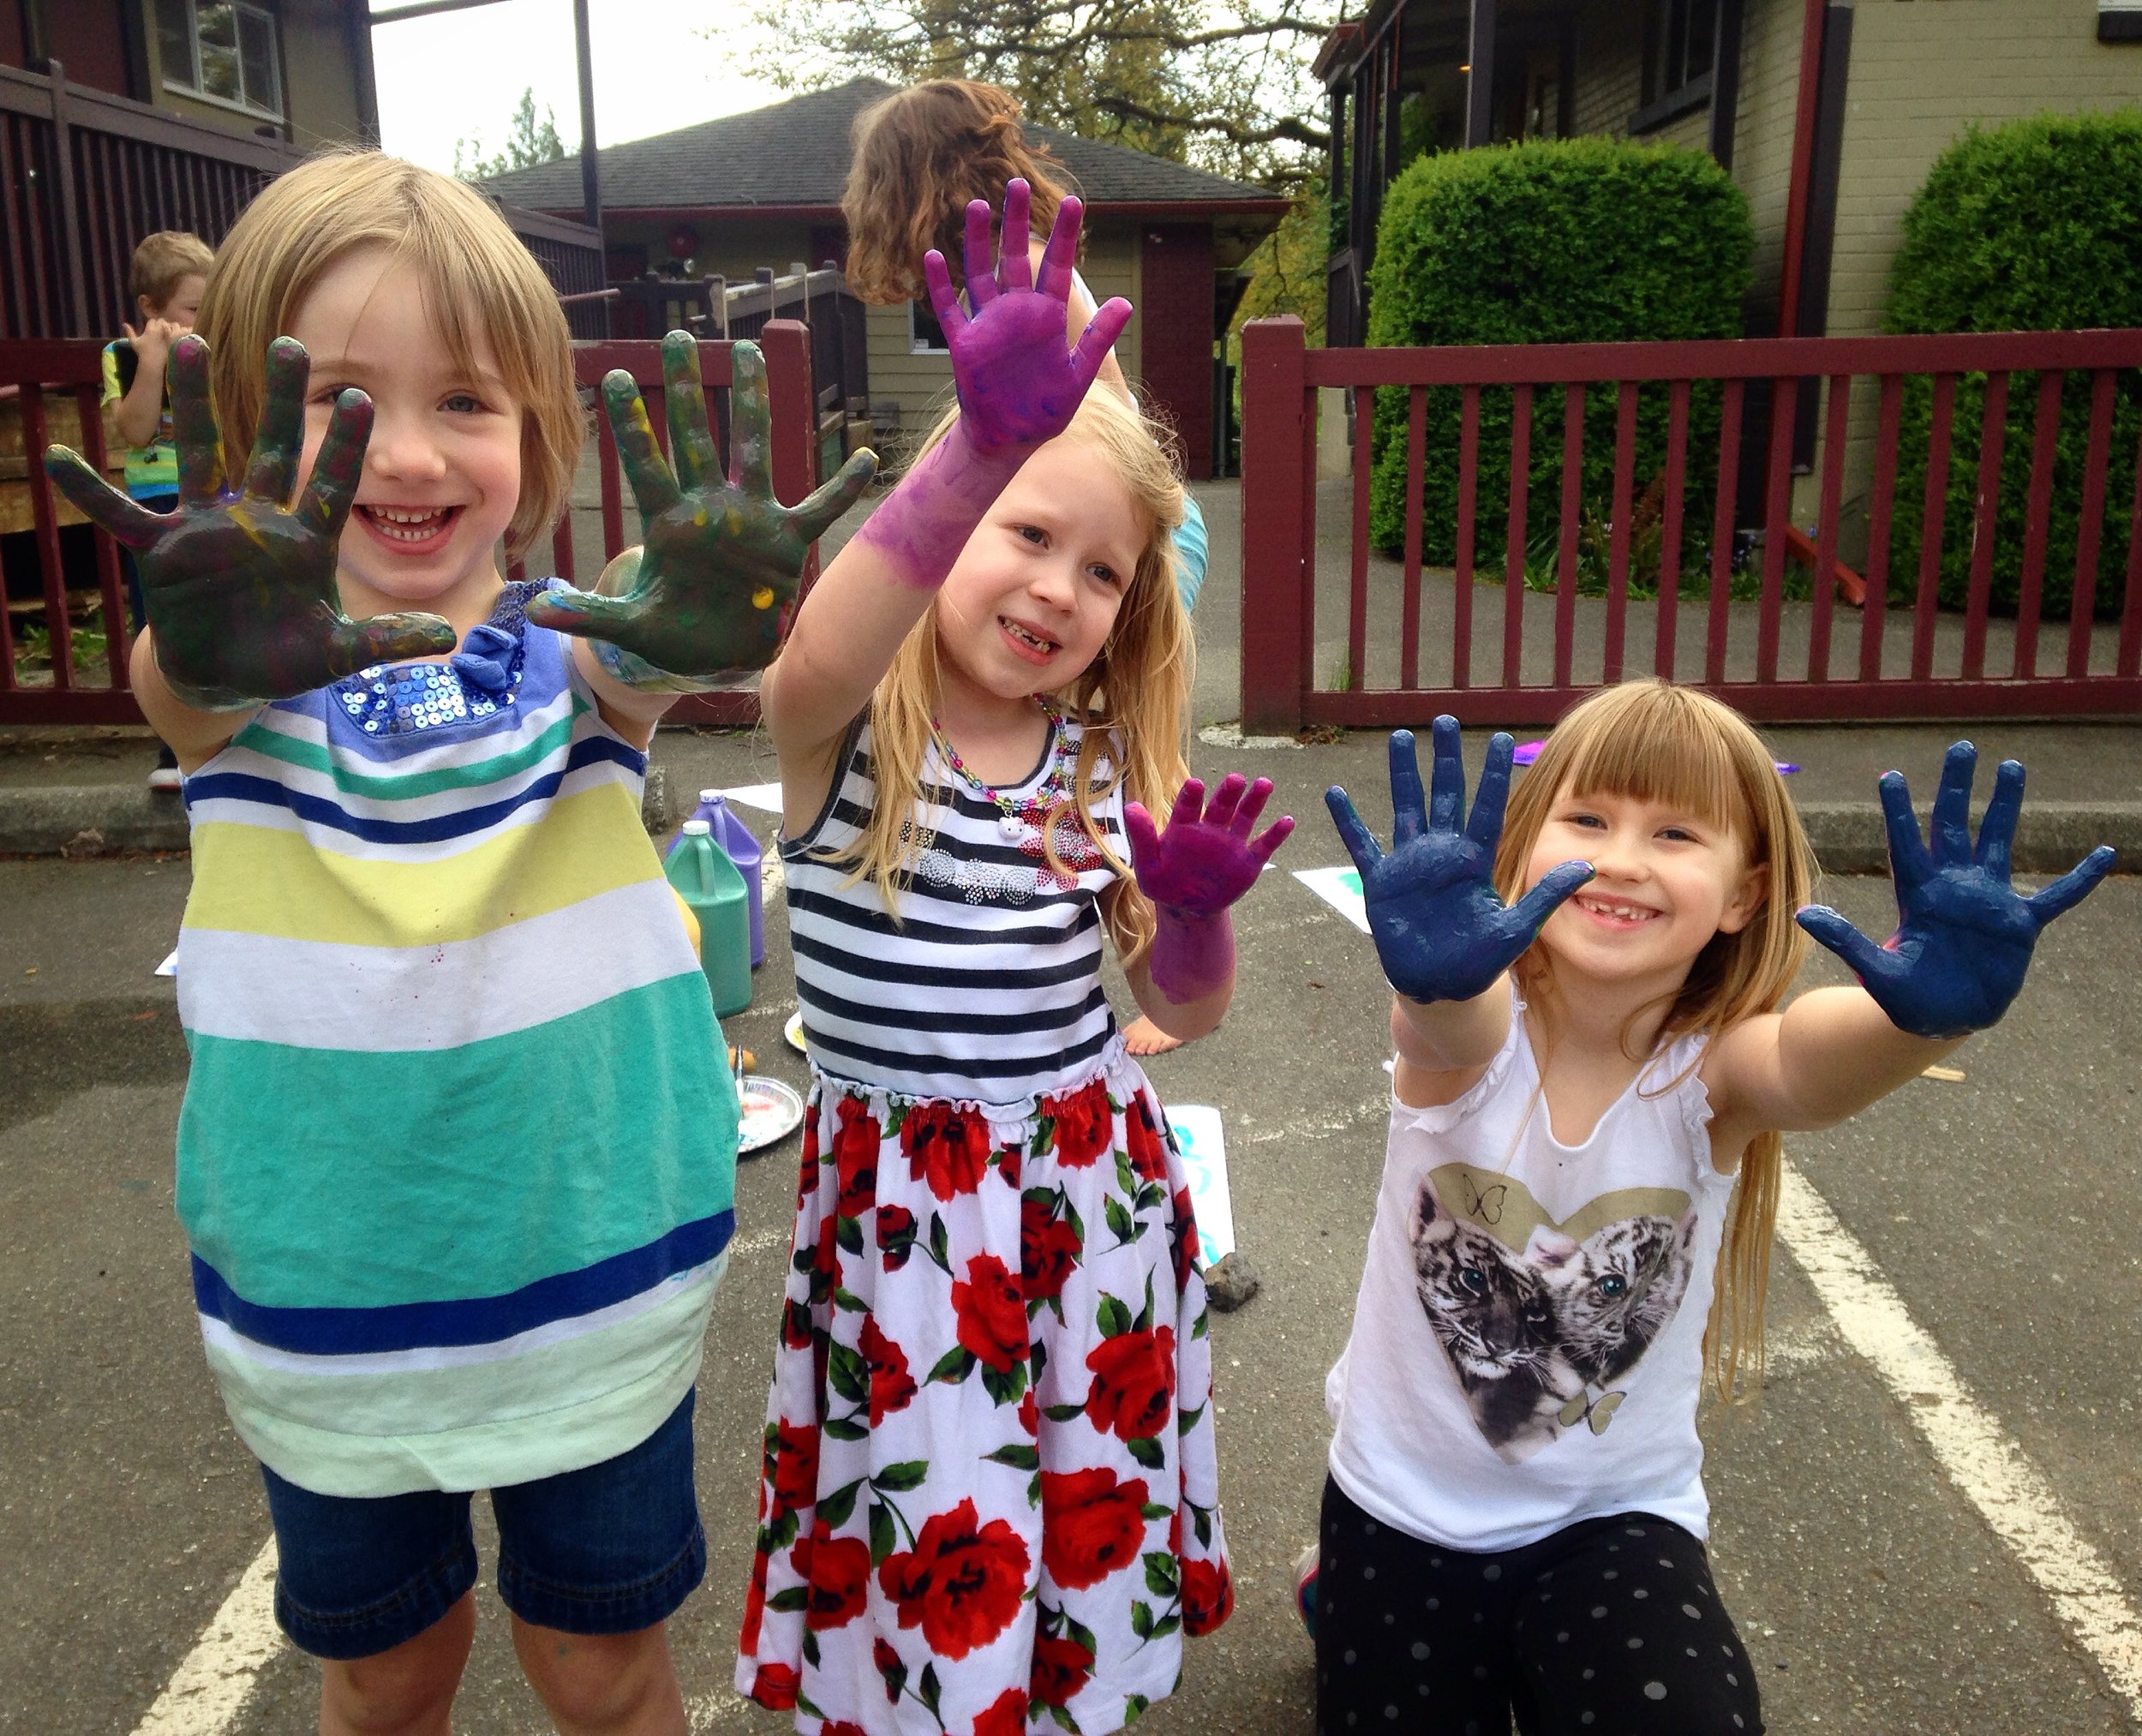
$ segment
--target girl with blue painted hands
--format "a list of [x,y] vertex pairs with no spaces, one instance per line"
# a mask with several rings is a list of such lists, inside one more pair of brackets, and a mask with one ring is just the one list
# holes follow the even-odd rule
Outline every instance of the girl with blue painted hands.
[[[1349,1344],[1326,1384],[1334,1428],[1315,1563],[1301,1587],[1317,1643],[1318,1729],[1487,1730],[1741,1733],[1762,1728],[1756,1677],[1709,1575],[1696,1410],[1706,1373],[1730,1401],[1738,1369],[1760,1362],[1762,1299],[1786,1131],[1826,1128],[1870,1104],[2000,1018],[2019,989],[2038,930],[2089,893],[2111,865],[2108,848],[2028,899],[2007,883],[2023,768],[2002,764],[1974,853],[1966,811],[1976,754],[1967,742],[1950,750],[1925,845],[1899,773],[1882,780],[1900,925],[1883,947],[1808,899],[1815,868],[1806,840],[1767,749],[1738,714],[1703,695],[1653,679],[1601,691],[1566,715],[1512,797],[1511,738],[1495,735],[1469,820],[1456,720],[1436,721],[1433,774],[1425,801],[1409,734],[1391,737],[1392,847],[1380,850],[1341,788],[1328,793],[1333,817],[1361,873],[1368,921],[1392,999],[1393,1092],[1385,1163]],[[1847,961],[1864,985],[1809,990],[1780,1010],[1810,936]]]
[[171,372],[181,485],[174,512],[147,513],[57,450],[51,468],[72,499],[138,554],[149,620],[132,655],[133,691],[186,772],[193,881],[178,944],[178,994],[192,1063],[177,1134],[177,1199],[207,1356],[237,1432],[260,1461],[278,1548],[275,1614],[295,1644],[320,1659],[322,1733],[444,1732],[476,1623],[471,1492],[488,1489],[499,1532],[498,1584],[524,1669],[560,1729],[681,1736],[687,1725],[665,1625],[704,1573],[691,1423],[706,1322],[731,1238],[737,1109],[705,981],[639,817],[645,751],[674,694],[768,659],[809,543],[868,480],[867,458],[793,511],[769,487],[763,364],[736,349],[732,476],[725,479],[709,434],[693,343],[673,335],[663,356],[675,470],[660,454],[629,374],[604,381],[611,417],[647,529],[591,595],[501,576],[498,548],[526,549],[562,510],[584,433],[567,330],[551,284],[491,205],[463,183],[374,153],[320,157],[273,182],[232,227]]
[[958,383],[958,409],[806,598],[761,695],[782,773],[784,861],[799,997],[812,1071],[796,1224],[766,1423],[758,1533],[735,1683],[811,1736],[1021,1736],[1032,1730],[1116,1731],[1174,1689],[1187,1636],[1217,1629],[1233,1605],[1218,1500],[1206,1304],[1187,1176],[1159,1104],[1118,1030],[1101,982],[1104,938],[1113,943],[1140,1007],[1173,1035],[1194,1039],[1218,1025],[1235,986],[1230,914],[1292,825],[1255,826],[1271,786],[1229,776],[1208,797],[1182,763],[1188,631],[1172,566],[1182,488],[1151,428],[1094,379],[1129,306],[1111,300],[1071,345],[1064,327],[1080,206],[1060,204],[1038,278],[1029,276],[1027,187],[1014,178],[1004,198],[1005,250],[993,273],[990,207],[968,207],[964,312],[936,250],[924,262]]

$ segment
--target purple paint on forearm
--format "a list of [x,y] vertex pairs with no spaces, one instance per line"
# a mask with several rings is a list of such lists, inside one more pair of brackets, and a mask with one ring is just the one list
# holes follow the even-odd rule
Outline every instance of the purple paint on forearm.
[[912,465],[891,495],[860,527],[854,536],[884,560],[901,583],[923,590],[934,590],[942,583],[971,536],[1022,463],[1026,452],[981,454],[975,452],[962,427],[955,425],[950,434]]
[[1182,1006],[1200,1001],[1224,988],[1233,979],[1236,957],[1230,917],[1225,908],[1205,916],[1165,905],[1156,907],[1157,931],[1147,964],[1153,985],[1172,1005]]

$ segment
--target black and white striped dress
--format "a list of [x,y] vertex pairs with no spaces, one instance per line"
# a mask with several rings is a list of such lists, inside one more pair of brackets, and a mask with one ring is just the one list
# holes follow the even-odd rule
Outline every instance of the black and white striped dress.
[[[829,857],[856,841],[878,799],[865,728],[846,744],[834,792],[808,832],[782,845],[797,979],[814,1076],[805,1121],[798,1211],[764,1437],[757,1539],[735,1679],[739,1692],[795,1716],[799,1730],[889,1736],[1116,1731],[1170,1691],[1181,1672],[1182,1637],[1217,1628],[1233,1606],[1217,1495],[1206,1308],[1187,1175],[1152,1086],[1125,1050],[1101,986],[1101,896],[1116,873],[1084,836],[1057,833],[1062,875],[932,750],[909,823],[924,830],[917,871],[889,916],[876,889]],[[1056,763],[1073,776],[1079,724],[1057,721],[1040,764],[1003,795],[1016,806],[1038,795]],[[1098,829],[1123,860],[1121,791],[1093,801]]]
[[[918,1098],[946,1097],[1002,1106],[1035,1098],[1096,1069],[1117,1031],[1098,976],[1104,938],[1098,901],[1117,875],[1067,823],[1059,823],[1059,860],[1076,865],[1082,843],[1088,861],[1068,883],[1004,835],[998,809],[943,763],[933,742],[924,764],[925,799],[917,804],[917,820],[931,834],[910,883],[896,897],[897,922],[870,881],[850,881],[851,866],[836,859],[859,840],[877,798],[866,723],[853,733],[829,801],[810,831],[781,845],[799,997],[812,1063],[824,1073]],[[1081,726],[1066,719],[1056,725],[1033,772],[1001,793],[1016,805],[1044,784],[1063,733],[1065,751],[1074,760]],[[1119,860],[1128,859],[1120,787],[1093,803],[1097,828]]]

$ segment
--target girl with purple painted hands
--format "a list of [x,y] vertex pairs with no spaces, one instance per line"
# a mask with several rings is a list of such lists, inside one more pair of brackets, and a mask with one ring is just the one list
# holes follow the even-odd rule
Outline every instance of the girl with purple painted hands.
[[[951,349],[959,406],[806,598],[761,695],[782,773],[786,878],[803,1021],[814,1075],[794,1240],[767,1424],[761,1527],[736,1675],[739,1690],[811,1729],[1023,1728],[1038,1715],[1096,1733],[1118,1728],[1173,1689],[1185,1636],[1216,1628],[1232,1607],[1209,1421],[1209,1352],[1188,1183],[1164,1113],[1117,1028],[1100,979],[1105,935],[1143,1011],[1170,1033],[1190,1039],[1218,1025],[1235,983],[1230,915],[1292,823],[1256,830],[1271,786],[1228,776],[1208,796],[1181,758],[1192,646],[1173,568],[1185,494],[1163,434],[1110,391],[1087,391],[1129,308],[1109,302],[1072,344],[1065,324],[1080,206],[1066,198],[1030,278],[1026,185],[1011,183],[1002,226],[1013,241],[992,273],[989,207],[968,208],[965,308],[934,251],[926,279]],[[834,1572],[872,1588],[825,1622],[823,1587]]]
[[[1565,715],[1507,804],[1510,738],[1496,736],[1466,830],[1457,724],[1437,721],[1434,781],[1424,804],[1409,739],[1392,739],[1393,849],[1381,853],[1340,790],[1330,806],[1361,874],[1369,926],[1391,986],[1392,1094],[1383,1177],[1349,1347],[1326,1386],[1334,1422],[1317,1553],[1300,1570],[1319,1654],[1318,1727],[1372,1726],[1425,1697],[1450,1727],[1508,1728],[1514,1704],[1541,1728],[1761,1729],[1756,1678],[1710,1576],[1696,1411],[1706,1377],[1730,1401],[1738,1370],[1760,1359],[1762,1302],[1786,1132],[1830,1127],[1916,1077],[2014,998],[2039,929],[2087,894],[2111,864],[2106,849],[2028,900],[2008,887],[2008,855],[2024,782],[2019,765],[2003,766],[1974,854],[1966,823],[1973,750],[1951,750],[1927,849],[1898,774],[1882,780],[1901,921],[1887,949],[1809,900],[1813,858],[1769,751],[1740,716],[1702,694],[1651,679],[1601,691]],[[1812,934],[1861,973],[1864,986],[1792,990]]]

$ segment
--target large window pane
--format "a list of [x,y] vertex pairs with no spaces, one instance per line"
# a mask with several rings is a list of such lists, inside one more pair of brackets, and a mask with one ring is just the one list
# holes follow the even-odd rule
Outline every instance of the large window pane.
[[158,0],[156,14],[162,77],[170,83],[189,87],[195,84],[192,28],[192,0]]
[[200,89],[205,93],[235,103],[241,101],[242,92],[235,6],[226,3],[199,3],[194,9],[200,71]]
[[244,99],[253,108],[279,116],[282,109],[276,64],[273,25],[268,14],[248,6],[236,9]]

